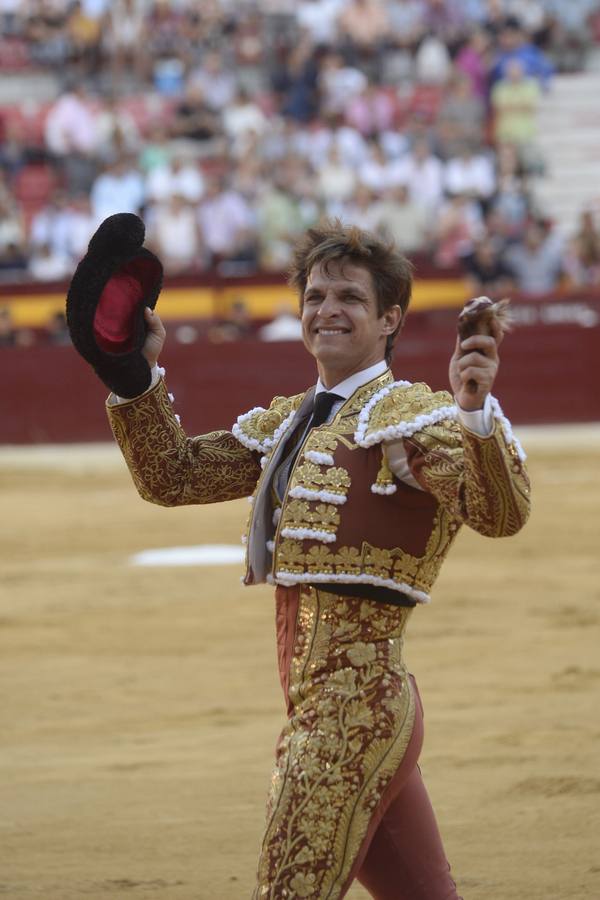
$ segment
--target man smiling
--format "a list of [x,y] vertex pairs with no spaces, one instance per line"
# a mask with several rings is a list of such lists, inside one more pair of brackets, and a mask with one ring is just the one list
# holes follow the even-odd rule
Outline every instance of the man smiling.
[[310,273],[303,296],[302,309],[303,338],[306,347],[315,358],[322,383],[327,387],[337,383],[381,361],[385,356],[385,349],[388,337],[396,331],[401,323],[402,313],[400,305],[395,303],[380,312],[371,273],[366,269],[351,263],[344,265],[339,261],[332,261],[328,266],[324,263],[316,263]]
[[291,277],[300,299],[304,343],[318,365],[317,385],[294,397],[275,397],[268,409],[256,408],[240,416],[231,430],[188,439],[174,416],[158,361],[166,333],[156,313],[146,310],[147,337],[142,352],[154,372],[150,390],[128,402],[111,395],[108,404],[109,419],[142,498],[167,506],[220,501],[253,494],[247,533],[246,585],[268,581],[276,585],[276,622],[280,675],[289,715],[278,744],[254,898],[342,898],[355,878],[378,900],[456,900],[457,894],[417,763],[422,740],[422,712],[417,689],[402,660],[403,631],[415,605],[426,602],[444,559],[462,523],[491,538],[515,534],[527,519],[529,504],[524,455],[491,391],[497,371],[500,334],[473,336],[455,346],[448,375],[453,394],[432,391],[425,385],[394,380],[388,364],[409,303],[412,280],[410,263],[392,246],[357,228],[330,223],[308,231],[296,250]]

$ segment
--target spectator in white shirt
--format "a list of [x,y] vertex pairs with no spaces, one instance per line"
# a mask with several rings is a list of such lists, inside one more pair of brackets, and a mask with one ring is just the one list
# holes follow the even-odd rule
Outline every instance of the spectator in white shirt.
[[354,194],[346,203],[328,207],[327,212],[329,216],[338,218],[344,223],[350,225],[358,225],[363,229],[371,231],[375,230],[376,225],[375,208],[375,198],[371,190],[365,185],[359,184]]
[[483,203],[489,200],[494,193],[496,186],[494,168],[490,158],[483,153],[475,153],[472,146],[466,142],[459,155],[449,159],[445,165],[444,178],[444,185],[447,192],[452,195],[459,194],[467,194]]
[[398,46],[411,48],[417,46],[426,31],[426,25],[425,18],[426,6],[423,0],[388,0],[387,9],[391,37]]
[[205,187],[202,173],[196,159],[187,157],[180,153],[174,156],[169,163],[155,167],[149,173],[146,179],[146,194],[148,199],[154,202],[166,202],[176,193],[190,203],[197,203],[203,195]]
[[49,259],[67,259],[71,266],[82,258],[86,251],[90,239],[101,221],[92,212],[89,195],[81,193],[69,197],[64,191],[56,191],[45,206],[35,214],[31,222],[29,234],[29,244],[32,252],[36,253],[38,249],[46,245],[50,247],[50,254],[41,254],[42,266],[50,266]]
[[342,125],[335,129],[333,136],[334,143],[338,146],[342,159],[351,166],[358,167],[365,161],[368,156],[368,149],[366,141],[357,129],[349,125]]
[[106,166],[105,170],[94,181],[91,191],[91,201],[93,214],[100,222],[110,215],[122,212],[139,213],[143,204],[145,195],[143,175],[127,157],[119,157],[112,163]]
[[428,213],[433,213],[438,209],[443,197],[443,167],[440,159],[431,152],[427,139],[418,138],[414,143],[412,152],[406,155],[400,162],[398,169],[402,183],[408,185],[411,199],[418,205],[423,207]]
[[47,203],[32,216],[29,232],[29,244],[33,250],[47,244],[51,245],[53,253],[63,256],[69,256],[69,223],[70,209],[67,194],[61,190],[56,190],[50,197]]
[[338,147],[334,144],[330,149],[328,156],[318,175],[318,186],[319,192],[324,198],[326,202],[348,200],[353,193],[356,185],[356,177],[355,170],[343,160]]
[[418,82],[443,86],[451,75],[452,63],[448,48],[438,36],[430,34],[421,43],[415,55],[415,73]]
[[338,14],[345,4],[345,0],[300,0],[295,6],[296,19],[300,28],[306,31],[310,36],[312,43],[316,45],[331,45],[335,43],[337,38],[337,27],[336,22]]
[[300,319],[297,312],[292,308],[291,304],[283,303],[276,312],[275,317],[268,323],[260,328],[258,334],[259,339],[264,341],[271,342],[297,340],[302,340],[302,327]]
[[379,141],[374,140],[369,143],[369,157],[360,167],[358,171],[358,181],[367,186],[376,194],[381,195],[386,191],[403,183],[403,173],[401,161],[388,159]]
[[148,214],[148,243],[161,260],[166,274],[179,274],[204,266],[206,259],[201,244],[196,211],[183,195],[175,192],[162,202],[151,208]]
[[324,115],[336,115],[342,113],[351,99],[359,94],[367,87],[368,81],[364,73],[357,68],[346,64],[342,55],[336,52],[330,52],[324,58],[321,65],[319,76],[319,87],[321,91],[321,110]]
[[104,159],[110,159],[123,152],[134,152],[139,148],[140,142],[139,130],[132,116],[120,106],[117,97],[108,95],[103,108],[99,110],[95,118],[95,125],[97,141],[97,154]]
[[44,243],[35,248],[30,257],[28,269],[30,275],[33,280],[43,282],[50,282],[66,280],[74,271],[74,266],[70,258],[64,255],[57,253],[52,247],[50,243]]
[[191,72],[188,81],[188,86],[201,89],[206,104],[212,111],[217,112],[225,109],[234,99],[237,87],[235,77],[232,71],[225,69],[223,58],[219,52],[211,51],[205,55],[202,65]]
[[240,88],[230,104],[223,111],[223,128],[230,142],[232,154],[238,159],[243,157],[254,137],[263,135],[268,125],[267,118],[259,106],[244,88]]
[[71,198],[65,219],[65,247],[72,262],[76,263],[85,255],[89,241],[100,223],[93,214],[89,196],[85,194],[79,194]]

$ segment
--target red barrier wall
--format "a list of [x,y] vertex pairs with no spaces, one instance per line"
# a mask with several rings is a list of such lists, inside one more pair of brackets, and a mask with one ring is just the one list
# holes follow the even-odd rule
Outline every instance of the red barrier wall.
[[[502,364],[495,392],[509,418],[516,424],[600,421],[600,295],[579,293],[545,300],[512,301],[519,325],[501,347]],[[315,380],[314,363],[300,343],[267,344],[254,341],[236,343],[180,345],[169,341],[161,361],[167,369],[169,389],[176,395],[176,407],[189,434],[231,426],[237,415],[256,405],[266,405],[274,394],[291,394],[301,391]],[[4,388],[0,409],[0,443],[26,443],[100,441],[111,438],[103,407],[106,390],[71,347],[0,348],[0,374]],[[456,310],[413,311],[399,342],[393,368],[397,378],[426,381],[435,389],[447,388],[447,365],[455,340]]]

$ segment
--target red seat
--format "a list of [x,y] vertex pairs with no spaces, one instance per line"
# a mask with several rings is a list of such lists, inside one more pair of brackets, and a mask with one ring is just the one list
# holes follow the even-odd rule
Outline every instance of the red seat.
[[16,37],[8,37],[6,38],[0,38],[0,70],[7,72],[18,72],[29,68],[31,64],[29,49],[26,42],[20,38]]
[[419,114],[425,117],[427,121],[431,122],[435,121],[441,102],[443,94],[443,89],[437,85],[415,84],[409,103],[410,111],[414,114]]
[[44,141],[45,122],[50,104],[31,100],[27,100],[20,104],[7,104],[2,106],[0,110],[6,130],[13,126],[20,139],[29,147],[44,147]]
[[22,207],[28,218],[36,211],[46,204],[50,196],[57,187],[57,175],[49,165],[41,163],[27,165],[16,175],[13,185],[14,196]]

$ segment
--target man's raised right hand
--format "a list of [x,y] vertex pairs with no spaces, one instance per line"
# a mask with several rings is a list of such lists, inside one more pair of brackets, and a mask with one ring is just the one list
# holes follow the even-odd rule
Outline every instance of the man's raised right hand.
[[162,350],[166,337],[166,331],[158,314],[149,307],[145,307],[144,316],[147,328],[147,333],[145,341],[141,351],[151,368],[158,363],[158,359]]

